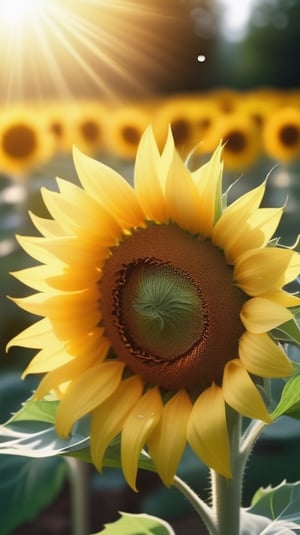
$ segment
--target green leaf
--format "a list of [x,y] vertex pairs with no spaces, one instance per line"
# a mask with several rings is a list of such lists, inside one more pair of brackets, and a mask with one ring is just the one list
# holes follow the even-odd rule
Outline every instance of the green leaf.
[[299,345],[300,345],[300,331],[299,327],[293,319],[281,325],[272,331],[276,339],[280,340],[283,342],[289,343],[293,343]]
[[8,535],[17,527],[25,522],[33,520],[40,512],[45,507],[52,502],[60,490],[65,480],[67,469],[66,462],[61,458],[39,459],[32,459],[23,457],[6,455],[0,455],[0,503],[1,535]]
[[[103,467],[110,468],[115,468],[119,469],[123,466],[121,464],[121,460],[120,447],[121,439],[120,435],[113,440],[106,450],[103,462]],[[138,464],[139,468],[149,471],[157,472],[151,459],[147,453],[143,450],[139,457]],[[69,456],[74,457],[80,460],[87,462],[92,463],[92,461],[89,446],[88,448],[85,448],[65,453]]]
[[121,512],[121,518],[114,522],[115,523],[105,524],[104,530],[93,535],[98,535],[102,534],[109,535],[175,535],[175,533],[170,525],[163,520],[146,514],[131,514]]
[[272,419],[274,420],[283,415],[287,415],[296,419],[300,419],[300,373],[297,373],[286,383],[282,391],[281,397],[279,402],[276,408],[271,414]]
[[[89,433],[90,429],[88,417],[83,418],[76,423],[70,437],[64,440],[59,438],[56,432],[55,425],[55,418],[58,402],[50,399],[46,399],[38,401],[31,398],[24,403],[20,410],[11,417],[5,425],[0,426],[0,454],[18,455],[28,457],[42,458],[60,455],[70,456],[92,464],[89,445],[90,441]],[[121,469],[120,436],[117,436],[108,447],[106,451],[103,463],[103,467],[117,468]],[[142,451],[139,458],[138,467],[150,471],[155,471],[155,468],[149,455],[144,451]]]
[[251,503],[251,507],[246,510],[251,513],[264,516],[276,521],[295,522],[300,529],[300,481],[293,483],[287,483],[284,481],[275,487],[269,486],[266,488],[260,488],[254,495]]
[[33,398],[29,398],[23,405],[20,410],[16,413],[8,420],[7,424],[19,421],[39,421],[47,423],[55,424],[56,412],[58,404],[58,401],[50,400],[34,400]]
[[89,445],[89,434],[88,436],[89,424],[88,419],[81,419],[75,426],[69,438],[65,439],[60,439],[56,432],[55,426],[44,421],[32,420],[23,420],[9,421],[7,424],[0,426],[0,454],[21,455],[21,456],[41,458],[65,454],[72,451],[85,448]]

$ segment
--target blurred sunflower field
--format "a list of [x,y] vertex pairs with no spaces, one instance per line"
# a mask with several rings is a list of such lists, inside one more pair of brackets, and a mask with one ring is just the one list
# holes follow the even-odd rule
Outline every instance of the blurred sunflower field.
[[[15,235],[38,235],[31,219],[33,214],[45,219],[50,216],[42,199],[41,188],[57,191],[56,176],[78,184],[72,156],[73,147],[115,169],[132,184],[136,153],[144,131],[151,124],[158,147],[162,152],[170,126],[178,153],[194,170],[208,160],[222,139],[224,145],[224,183],[231,201],[268,178],[263,206],[285,207],[278,231],[284,242],[299,251],[300,173],[300,0],[83,0],[0,0],[0,38],[1,60],[0,85],[0,336],[1,343],[0,378],[0,423],[5,423],[32,394],[42,376],[20,379],[34,353],[32,349],[15,347],[6,352],[8,342],[37,318],[18,308],[11,298],[28,296],[31,292],[11,274],[35,264],[20,247]],[[155,473],[145,470],[139,474],[139,495],[127,488],[124,478],[111,460],[102,475],[80,460],[61,455],[36,458],[7,454],[0,455],[0,535],[16,534],[83,535],[103,529],[103,525],[118,518],[118,510],[159,515],[173,525],[176,533],[206,533],[205,528],[200,532],[192,509],[174,489],[165,489]],[[286,479],[291,485],[300,480],[299,452],[300,440],[300,422],[287,416],[264,431],[254,450],[245,477],[244,506],[249,506],[253,494],[259,487],[276,486]],[[187,447],[178,471],[203,498],[207,497],[208,471],[204,463],[196,476],[199,462]],[[299,347],[287,339],[286,350],[289,356],[300,364]],[[284,383],[280,378],[270,381],[270,388],[279,399]],[[26,414],[25,419],[32,420],[32,433],[40,431],[39,415]],[[88,447],[84,420],[76,438]],[[55,441],[52,416],[48,415],[51,428],[49,441]]]

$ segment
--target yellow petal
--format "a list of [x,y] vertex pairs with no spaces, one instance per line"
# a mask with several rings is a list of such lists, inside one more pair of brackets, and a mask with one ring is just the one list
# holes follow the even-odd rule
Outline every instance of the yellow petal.
[[298,268],[294,272],[289,267],[294,261],[296,254],[293,250],[274,247],[268,247],[266,248],[249,251],[242,255],[237,261],[234,268],[234,277],[239,287],[249,295],[256,296],[273,289],[279,289],[282,285],[283,278],[287,283],[287,270],[293,275],[293,279],[297,276],[300,266],[300,254],[298,260]]
[[282,305],[285,307],[289,307],[300,306],[300,297],[297,297],[297,296],[284,291],[285,290],[272,290],[264,293],[263,296],[266,299],[277,302],[277,303]]
[[195,452],[206,465],[227,478],[231,478],[230,456],[226,417],[225,404],[222,389],[213,383],[211,387],[207,388],[198,398],[194,404],[187,428],[187,439],[192,448]]
[[161,156],[158,169],[159,171],[158,175],[163,192],[165,192],[168,174],[173,161],[174,155],[175,150],[176,150],[173,137],[172,131],[169,125],[167,137]]
[[92,331],[100,322],[101,316],[97,299],[97,288],[92,288],[87,291],[56,295],[49,297],[47,294],[39,293],[34,294],[25,298],[13,299],[16,304],[25,310],[34,314],[49,317],[56,335],[64,339],[68,338],[67,330],[71,328],[76,337],[76,328],[80,331]]
[[52,271],[52,275],[47,277],[46,281],[52,288],[66,292],[71,292],[83,290],[87,289],[89,285],[99,282],[101,277],[99,267],[95,266],[90,266],[87,273],[87,269],[83,269],[82,266],[77,267],[69,266],[65,266],[61,271],[55,274],[53,269]]
[[74,357],[64,350],[64,345],[60,342],[55,345],[48,348],[43,349],[32,359],[27,367],[24,371],[22,375],[23,380],[28,374],[41,373],[49,372],[66,364],[71,361]]
[[157,387],[147,391],[134,407],[125,421],[121,438],[121,458],[124,475],[126,480],[132,489],[136,491],[136,479],[138,464],[138,459],[141,451],[155,427],[158,423],[161,416],[163,406],[160,393]]
[[103,458],[107,447],[113,439],[116,436],[121,432],[124,422],[128,414],[141,397],[143,388],[143,382],[138,376],[134,376],[121,382],[119,386],[110,397],[92,411],[91,428],[91,456],[94,464],[100,472],[102,469]]
[[210,160],[204,165],[192,173],[192,176],[197,188],[200,200],[199,213],[199,223],[202,235],[211,237],[216,217],[216,210],[219,204],[221,204],[221,185],[223,169],[223,163],[221,159],[223,147],[221,143],[220,143],[214,152]]
[[255,334],[248,332],[244,332],[239,341],[239,356],[242,363],[249,373],[262,377],[286,377],[292,374],[294,370],[292,364],[280,346],[273,341],[268,334]]
[[199,224],[200,204],[198,192],[195,183],[193,182],[191,174],[184,165],[177,151],[174,151],[174,154],[172,164],[170,168],[166,185],[166,198],[168,214],[178,225],[192,233],[202,232]]
[[120,383],[122,373],[124,368],[124,364],[120,362],[106,362],[102,363],[98,363],[84,371],[81,375],[72,381],[58,407],[56,419],[56,427],[58,435],[65,439],[68,436],[72,426],[76,420],[91,412],[93,410],[110,396],[111,396]]
[[239,198],[225,209],[222,215],[215,225],[213,231],[213,239],[214,243],[226,251],[231,249],[233,245],[239,236],[242,236],[244,221],[257,209],[261,202],[265,191],[265,182],[259,186],[251,190]]
[[102,361],[106,356],[110,346],[110,342],[108,340],[104,335],[104,329],[99,327],[87,333],[83,336],[80,334],[72,338],[65,343],[65,347],[68,352],[72,355],[81,358],[86,358],[93,354],[97,356],[98,362]]
[[52,347],[56,339],[53,333],[52,325],[48,318],[43,318],[30,326],[13,338],[10,341],[7,345],[7,352],[11,346],[16,346],[37,349]]
[[41,234],[46,237],[51,238],[58,237],[62,235],[63,235],[64,231],[58,221],[45,219],[38,216],[29,211],[29,215],[34,225]]
[[[44,243],[42,245],[45,254],[50,253],[48,262],[50,265],[55,257],[64,263],[64,268],[66,264],[76,268],[87,269],[91,268],[93,270],[103,264],[103,260],[108,256],[108,248],[103,244],[98,244],[97,239],[91,242],[75,236],[68,237],[64,237],[53,239],[44,239]],[[34,239],[38,240],[40,238],[32,238],[32,243]]]
[[50,275],[51,275],[55,272],[54,265],[50,267],[47,265],[39,265],[34,267],[21,270],[12,274],[16,279],[20,281],[24,284],[38,291],[44,291],[44,292],[48,291],[50,287],[47,281]]
[[133,189],[123,177],[107,166],[83,154],[75,147],[73,153],[75,166],[80,180],[87,193],[92,196],[95,200],[107,209],[110,214],[114,216],[119,223],[127,228],[135,227],[141,225],[145,217]]
[[235,264],[237,260],[242,254],[251,249],[256,249],[266,246],[278,226],[282,213],[282,208],[260,208],[253,213],[246,219],[240,222],[239,228],[235,236],[233,235],[230,243],[226,244],[226,256],[229,262]]
[[242,307],[241,313],[240,315],[242,322],[248,331],[254,333],[264,333],[294,318],[293,314],[290,311],[280,304],[261,297],[256,297],[246,301]]
[[[88,355],[85,359],[77,358],[73,356],[73,358],[64,364],[60,364],[59,367],[51,371],[44,376],[39,385],[36,391],[35,395],[36,399],[41,399],[52,390],[58,387],[62,384],[68,381],[76,380],[83,373],[87,370],[92,367],[95,362],[99,363],[97,356],[93,355]],[[64,351],[61,351],[62,355],[62,360],[63,362]]]
[[278,282],[278,283],[280,287],[284,286],[290,282],[293,281],[299,276],[300,272],[300,255],[298,252],[294,252],[294,253],[289,264],[287,268],[284,272],[281,279]]
[[67,234],[88,233],[100,240],[103,245],[114,244],[119,238],[122,232],[121,228],[117,221],[101,206],[92,198],[87,195],[85,191],[74,185],[61,179],[57,179],[58,184],[64,193],[62,194],[42,188],[41,192],[46,206],[53,217],[56,220],[63,226]]
[[164,195],[159,177],[159,172],[160,156],[153,134],[151,127],[148,127],[142,137],[137,151],[135,164],[134,183],[137,195],[147,218],[159,222],[167,222],[166,205]]
[[268,413],[263,400],[244,366],[237,358],[228,362],[224,368],[223,381],[222,387],[226,403],[239,413],[246,417],[259,419],[267,423],[273,422]]
[[36,237],[30,237],[17,235],[16,238],[19,243],[24,250],[33,258],[45,264],[49,263],[50,265],[54,261],[58,261],[53,254],[48,251],[45,247],[46,238]]
[[186,432],[188,420],[190,416],[192,408],[192,404],[189,397],[185,391],[181,390],[174,395],[166,404],[163,409],[162,416],[158,424],[149,438],[147,443],[149,451],[157,470],[164,484],[168,487],[172,485],[173,479],[186,444]]

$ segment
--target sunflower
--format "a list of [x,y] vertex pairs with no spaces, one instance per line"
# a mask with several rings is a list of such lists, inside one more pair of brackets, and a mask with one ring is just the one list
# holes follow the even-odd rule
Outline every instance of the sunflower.
[[156,111],[153,116],[152,123],[155,137],[159,147],[163,147],[167,135],[169,124],[171,128],[175,145],[182,155],[187,155],[195,145],[196,123],[198,116],[197,110],[198,106],[198,99],[183,95],[178,95],[161,101],[160,105],[156,107]]
[[136,155],[137,149],[142,135],[150,119],[150,108],[146,105],[134,105],[129,103],[129,104],[112,109],[110,114],[107,116],[107,120],[105,126],[105,143],[107,150],[119,157],[127,159],[134,159]]
[[22,309],[43,317],[16,337],[8,344],[40,349],[23,374],[47,372],[36,390],[37,400],[54,391],[60,399],[56,417],[57,434],[67,437],[76,421],[87,414],[91,414],[91,454],[95,466],[101,471],[106,448],[117,435],[121,434],[121,461],[126,480],[135,490],[138,460],[142,448],[147,447],[162,481],[170,486],[185,447],[188,442],[202,461],[227,478],[231,477],[230,452],[226,414],[227,405],[242,415],[271,422],[266,406],[256,386],[256,378],[290,376],[294,367],[269,331],[294,317],[289,308],[299,304],[299,299],[284,290],[285,285],[296,278],[299,271],[299,255],[290,248],[280,247],[270,240],[282,216],[282,208],[260,208],[265,182],[224,208],[221,195],[222,164],[220,144],[207,163],[193,172],[189,171],[177,153],[170,130],[161,155],[150,126],[143,135],[137,151],[133,187],[112,169],[75,150],[73,159],[83,188],[57,178],[59,192],[42,190],[45,203],[53,219],[47,220],[31,215],[42,237],[18,237],[24,249],[41,264],[14,274],[19,280],[37,290],[32,296],[15,300]]
[[265,151],[272,157],[287,162],[300,158],[300,111],[298,108],[291,106],[287,106],[273,112],[265,123],[263,131],[263,140]]
[[54,152],[54,142],[53,137],[48,131],[46,122],[43,117],[32,108],[23,106],[16,106],[11,109],[7,109],[1,112],[0,137],[0,169],[5,172],[12,173],[17,177],[29,171],[36,166],[46,161],[52,157]]
[[104,142],[104,122],[109,109],[104,102],[93,100],[84,100],[84,99],[69,105],[66,109],[67,109],[69,121],[72,129],[71,136],[71,147],[73,143],[81,150],[90,155],[96,154],[103,150]]
[[251,117],[243,113],[235,112],[220,115],[218,120],[216,120],[214,126],[211,130],[210,137],[207,141],[208,146],[216,145],[218,139],[222,139],[224,143],[224,153],[223,151],[225,169],[240,170],[253,164],[258,157],[261,151],[260,131],[255,122]]

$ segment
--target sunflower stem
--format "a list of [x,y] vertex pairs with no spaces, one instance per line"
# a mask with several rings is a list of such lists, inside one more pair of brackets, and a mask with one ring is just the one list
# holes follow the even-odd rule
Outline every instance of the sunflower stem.
[[240,416],[232,409],[228,408],[227,418],[231,457],[232,478],[228,479],[212,470],[211,471],[213,509],[217,524],[217,535],[223,535],[227,534],[234,535],[239,535],[240,531],[240,516],[242,485],[242,481],[245,463],[240,454],[241,420]]
[[245,464],[257,440],[262,432],[268,424],[259,420],[252,420],[250,424],[246,430],[242,438],[241,445],[241,451],[240,449],[242,460],[243,458]]
[[193,507],[202,520],[211,535],[218,535],[218,531],[215,519],[214,513],[210,507],[191,489],[187,483],[177,476],[174,477],[173,486],[182,493]]
[[88,492],[89,485],[88,484],[88,464],[70,457],[65,457],[69,470],[69,478],[71,490],[71,505],[72,527],[71,535],[88,535],[89,531],[89,519]]

